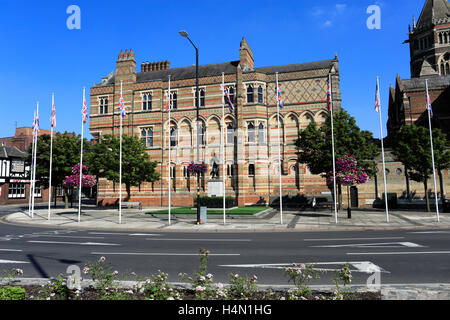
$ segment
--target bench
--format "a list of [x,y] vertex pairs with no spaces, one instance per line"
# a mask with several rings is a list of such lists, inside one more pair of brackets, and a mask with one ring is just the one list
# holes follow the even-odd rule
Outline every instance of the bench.
[[137,209],[142,210],[142,204],[139,202],[122,202],[121,207],[124,208],[128,209],[135,208],[139,208]]
[[[333,208],[334,203],[329,201],[327,200],[329,199],[323,198],[315,197],[312,199],[311,204],[311,206],[314,211],[318,210],[319,209],[327,209],[332,210]],[[314,203],[314,198],[315,198],[315,205],[313,205]]]

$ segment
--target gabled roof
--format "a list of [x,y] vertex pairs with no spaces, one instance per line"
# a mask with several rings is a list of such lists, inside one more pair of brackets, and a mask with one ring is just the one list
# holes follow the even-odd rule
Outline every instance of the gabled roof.
[[[195,66],[190,66],[163,70],[137,73],[137,83],[155,81],[167,81],[169,74],[172,81],[190,79],[195,78]],[[278,72],[282,73],[323,69],[331,69],[336,61],[336,59],[333,60],[327,60],[303,63],[277,66],[262,67],[248,70],[244,72],[254,72],[268,74],[274,74]],[[226,74],[235,74],[239,65],[240,61],[233,61],[229,62],[205,65],[199,65],[199,77],[221,76],[222,72]],[[109,76],[107,80],[100,84],[96,84],[95,86],[104,86],[113,85],[115,82],[115,76]]]
[[427,0],[422,11],[417,24],[417,27],[420,28],[433,24],[437,24],[445,22],[450,19],[450,5],[448,0]]
[[20,151],[17,147],[13,146],[14,147],[5,146],[1,146],[0,149],[0,158],[24,158],[28,155],[26,154],[28,153]]
[[258,72],[268,74],[273,74],[277,72],[283,73],[290,72],[303,71],[323,69],[328,69],[332,67],[335,61],[336,60],[324,60],[318,61],[305,63],[293,64],[287,65],[275,66],[256,68],[255,67],[255,71]]

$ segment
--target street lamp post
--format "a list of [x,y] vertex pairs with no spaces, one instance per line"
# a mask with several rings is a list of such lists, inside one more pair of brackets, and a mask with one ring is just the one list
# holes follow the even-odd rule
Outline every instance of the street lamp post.
[[[187,31],[180,31],[179,34],[183,37],[187,38],[192,45],[195,49],[196,55],[196,91],[195,102],[196,106],[197,126],[197,142],[196,151],[197,155],[196,157],[198,165],[200,162],[199,150],[200,134],[200,128],[199,105],[199,56],[198,49],[189,37]],[[197,224],[200,224],[200,172],[197,172]]]

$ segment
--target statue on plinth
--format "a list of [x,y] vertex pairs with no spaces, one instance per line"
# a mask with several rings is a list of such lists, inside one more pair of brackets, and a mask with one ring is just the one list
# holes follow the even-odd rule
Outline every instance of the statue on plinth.
[[211,179],[218,179],[219,177],[219,169],[220,159],[216,156],[216,152],[215,154],[214,152],[213,157],[210,162],[212,167],[211,175]]

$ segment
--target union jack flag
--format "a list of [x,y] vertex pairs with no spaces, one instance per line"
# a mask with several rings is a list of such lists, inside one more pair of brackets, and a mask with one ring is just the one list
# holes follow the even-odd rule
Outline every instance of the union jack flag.
[[36,114],[35,126],[35,130],[36,134],[38,134],[40,130],[39,123],[39,109],[37,109]]
[[328,111],[331,112],[332,110],[332,93],[331,84],[329,80],[328,82],[328,86],[327,97],[328,107]]
[[426,88],[427,104],[427,110],[429,111],[430,117],[431,118],[433,118],[433,113],[432,109],[431,102],[428,90],[428,83],[426,80]]
[[34,112],[34,119],[33,117],[32,127],[33,135],[35,134],[36,126],[36,115]]
[[88,109],[87,104],[85,98],[83,98],[82,116],[83,122],[86,123],[88,118]]
[[375,104],[375,110],[376,112],[380,112],[380,99],[379,84],[377,79],[376,91]]
[[51,126],[53,129],[56,125],[56,114],[55,105],[53,101],[52,102],[52,115],[50,121],[51,119]]
[[126,109],[124,101],[123,96],[122,88],[121,87],[119,102],[119,109],[121,113],[123,119],[126,115]]
[[279,102],[280,110],[283,108],[283,103],[281,93],[278,82],[277,83],[275,88],[278,102]]
[[227,104],[229,108],[231,114],[234,110],[234,106],[231,100],[228,89],[224,86],[223,89],[225,101]]

